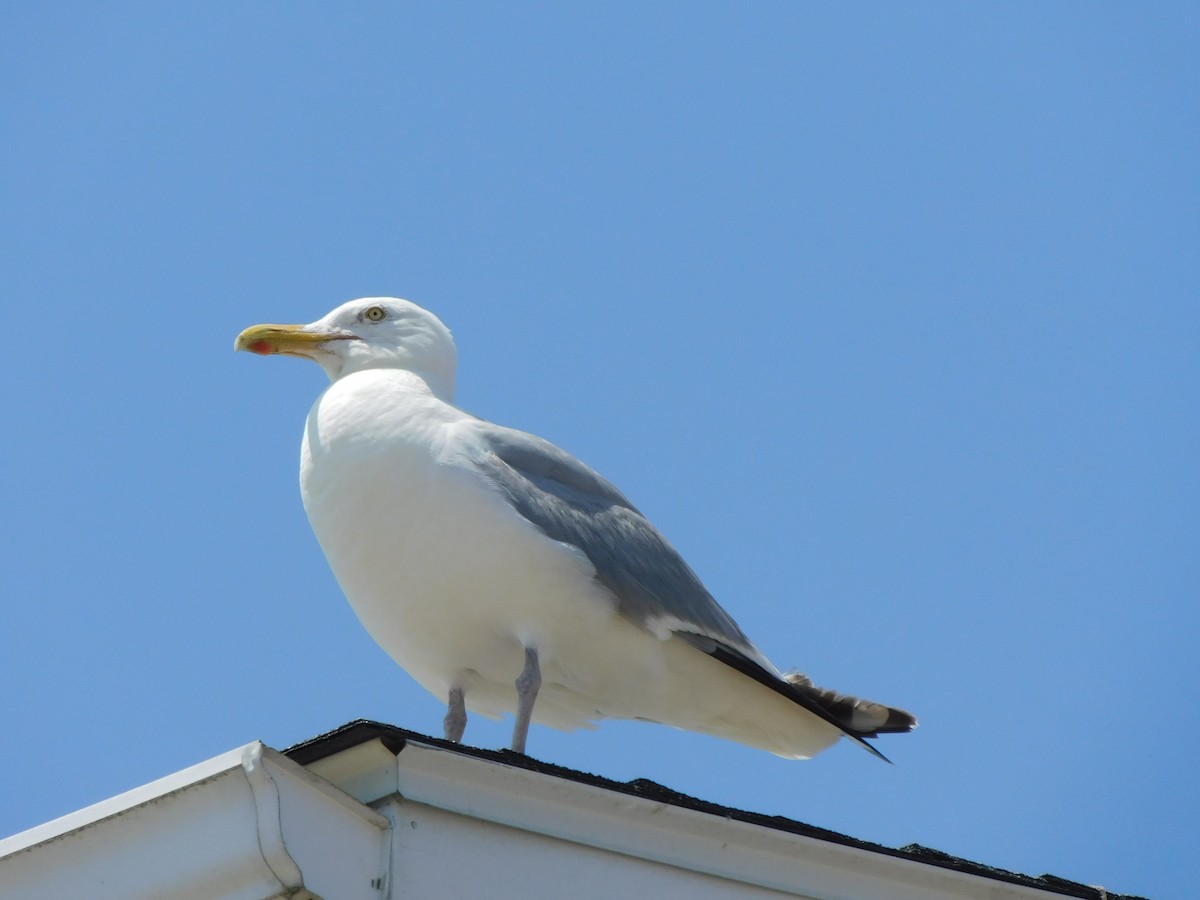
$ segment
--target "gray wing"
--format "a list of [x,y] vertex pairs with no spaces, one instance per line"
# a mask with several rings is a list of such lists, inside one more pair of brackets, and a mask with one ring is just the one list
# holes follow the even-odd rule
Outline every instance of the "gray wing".
[[610,483],[574,457],[540,437],[478,420],[485,451],[476,463],[522,515],[551,538],[580,548],[596,568],[598,580],[615,595],[621,616],[654,633],[678,632],[715,641],[770,667],[767,662],[676,551],[651,523]]
[[838,728],[877,757],[887,759],[865,739],[882,733],[910,731],[916,724],[915,718],[903,710],[818,688],[799,672],[782,676],[752,644],[669,543],[614,486],[578,460],[540,437],[475,419],[483,445],[475,462],[521,515],[553,539],[580,548],[595,567],[598,580],[616,596],[619,614],[646,630],[665,637],[671,634],[789,699]]

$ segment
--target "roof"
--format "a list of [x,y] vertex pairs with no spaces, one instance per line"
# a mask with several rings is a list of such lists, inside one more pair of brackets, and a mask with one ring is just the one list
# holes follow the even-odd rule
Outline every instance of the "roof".
[[691,900],[745,900],[749,898],[834,897],[867,900],[1051,900],[1057,896],[1094,900],[1136,900],[1065,879],[1008,872],[916,845],[893,849],[796,821],[712,804],[643,779],[623,783],[539,761],[517,753],[471,748],[377,722],[359,720],[280,752],[256,741],[0,842],[0,883],[6,900],[85,895],[91,900],[322,900],[377,900],[401,896],[490,896],[502,900],[558,895],[565,883],[579,900],[607,900],[612,896],[687,897]]
[[471,758],[496,763],[620,794],[805,837],[886,856],[1084,900],[1146,900],[1135,895],[1116,894],[1097,887],[1046,874],[1034,876],[1013,872],[966,859],[915,843],[894,849],[781,816],[766,815],[716,804],[678,792],[645,778],[622,782],[544,762],[510,750],[493,750],[470,747],[394,726],[369,720],[356,720],[329,732],[297,744],[281,752],[304,767],[359,745],[377,740],[393,754],[399,755],[411,741]]

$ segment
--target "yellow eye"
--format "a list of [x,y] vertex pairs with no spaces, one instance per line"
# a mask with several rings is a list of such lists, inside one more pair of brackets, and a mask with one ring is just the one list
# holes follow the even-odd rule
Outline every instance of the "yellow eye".
[[364,318],[368,321],[375,323],[382,321],[386,316],[386,312],[382,306],[374,306],[367,309],[364,313]]

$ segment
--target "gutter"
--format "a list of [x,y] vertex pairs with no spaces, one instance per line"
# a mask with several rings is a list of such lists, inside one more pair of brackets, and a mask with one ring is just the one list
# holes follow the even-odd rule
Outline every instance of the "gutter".
[[43,900],[47,897],[87,896],[90,900],[149,900],[166,896],[183,900],[215,897],[371,900],[385,900],[391,826],[387,819],[260,742],[254,742],[167,777],[0,841],[0,879],[5,900]]

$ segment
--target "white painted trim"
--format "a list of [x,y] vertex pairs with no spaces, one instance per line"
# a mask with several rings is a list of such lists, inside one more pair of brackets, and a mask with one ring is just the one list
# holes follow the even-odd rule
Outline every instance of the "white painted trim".
[[298,865],[289,854],[284,839],[278,786],[263,763],[262,754],[263,746],[258,743],[245,746],[242,756],[242,767],[253,796],[256,814],[259,849],[264,862],[283,888],[291,892],[304,887],[304,877]]
[[395,758],[376,740],[315,762],[312,767],[370,804],[384,798],[373,789],[392,784],[388,770],[395,769],[395,786],[404,800],[538,834],[748,884],[810,897],[852,897],[864,900],[1042,900],[1063,895],[727,818],[479,758],[410,739]]
[[68,814],[0,841],[0,859],[68,833],[103,821],[192,786],[193,784],[219,776],[240,765],[243,753],[254,744],[247,744],[144,785]]
[[5,900],[43,900],[50,897],[86,897],[90,900],[147,900],[169,896],[175,900],[263,900],[284,896],[297,900],[325,897],[352,900],[382,900],[386,897],[391,828],[387,819],[273,750],[254,742],[172,775],[0,842],[0,882]]

